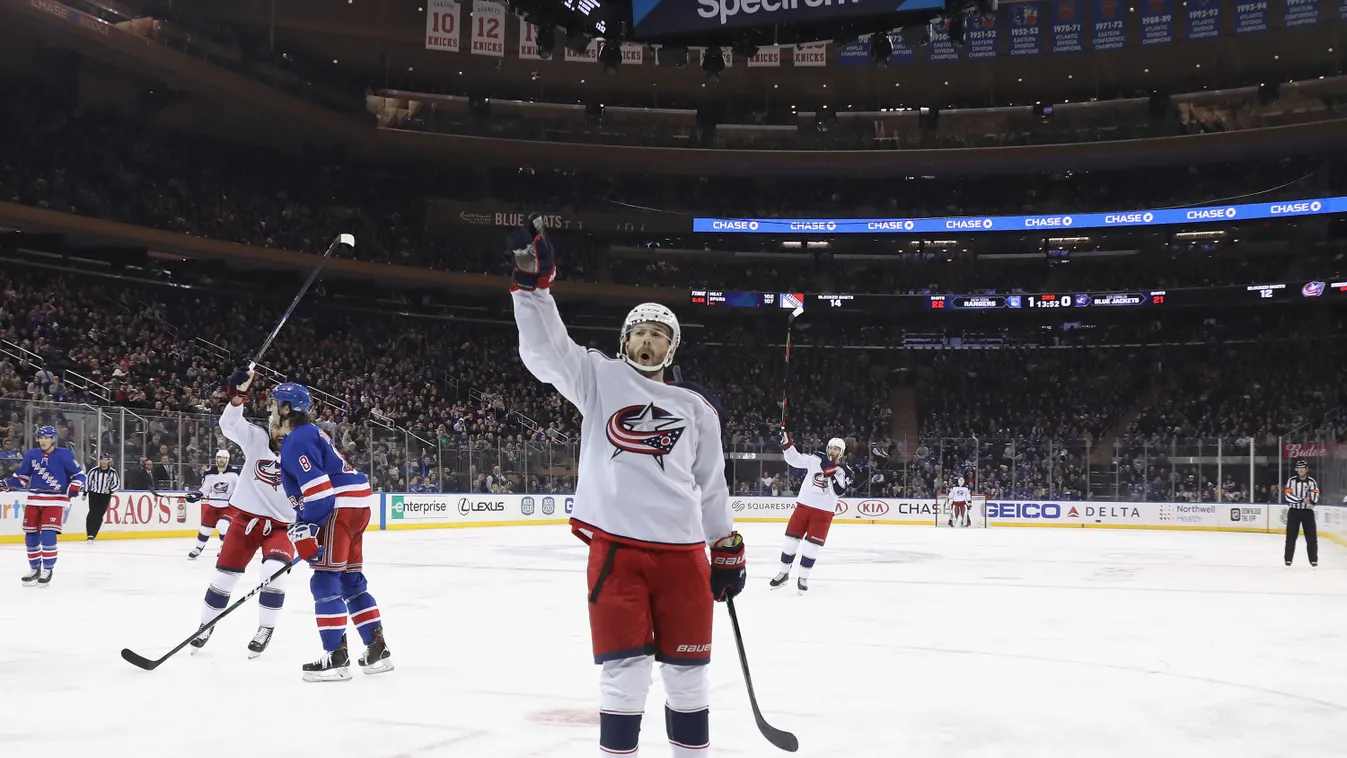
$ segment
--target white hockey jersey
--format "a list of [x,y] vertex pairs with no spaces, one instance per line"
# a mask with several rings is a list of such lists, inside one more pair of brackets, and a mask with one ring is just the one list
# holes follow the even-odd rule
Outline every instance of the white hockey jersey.
[[729,507],[718,413],[702,395],[685,388],[650,381],[624,362],[577,345],[569,337],[551,294],[545,290],[519,291],[512,292],[522,362],[537,379],[551,384],[583,413],[578,480],[571,525],[582,537],[600,533],[623,542],[666,549],[697,549],[730,535],[734,521]]
[[225,437],[239,446],[244,451],[245,461],[230,503],[245,513],[270,518],[286,523],[295,522],[295,511],[283,487],[279,453],[272,451],[268,432],[245,419],[242,408],[229,402],[221,415],[220,424]]
[[232,470],[227,470],[221,474],[217,468],[213,468],[204,477],[200,488],[203,496],[203,503],[216,508],[223,508],[228,505],[237,486],[239,479],[238,473]]
[[950,504],[970,504],[972,497],[969,488],[965,486],[955,486],[950,489],[948,496],[948,500]]
[[[791,467],[805,470],[806,474],[796,500],[800,504],[832,513],[836,512],[838,500],[849,484],[845,468],[832,462],[822,450],[808,455],[801,453],[791,444],[782,450],[786,463]],[[824,467],[837,469],[830,477],[824,474]]]

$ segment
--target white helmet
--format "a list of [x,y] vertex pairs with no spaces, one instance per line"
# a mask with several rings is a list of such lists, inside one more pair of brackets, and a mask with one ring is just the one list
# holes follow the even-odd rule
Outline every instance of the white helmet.
[[838,448],[841,453],[845,453],[846,448],[846,444],[844,440],[840,438],[831,438],[827,444],[826,449],[830,450],[835,447]]
[[[619,347],[619,354],[622,360],[640,369],[647,370],[667,368],[672,362],[676,351],[681,341],[681,331],[678,320],[671,310],[665,306],[657,303],[644,303],[633,308],[625,318],[620,336]],[[632,330],[638,325],[645,323],[655,323],[663,325],[669,333],[670,346],[661,365],[657,367],[643,366],[631,360],[627,350],[627,340]]]
[[217,462],[223,458],[227,464],[231,456],[227,450],[221,449],[215,454],[215,458]]
[[956,481],[958,486],[962,487],[965,486],[965,479],[963,476],[959,476]]

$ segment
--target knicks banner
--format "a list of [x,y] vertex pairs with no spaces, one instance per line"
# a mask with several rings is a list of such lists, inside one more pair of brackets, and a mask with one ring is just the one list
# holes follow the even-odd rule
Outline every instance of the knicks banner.
[[1172,0],[1139,0],[1142,4],[1141,29],[1141,45],[1146,46],[1171,43],[1173,39],[1173,23]]
[[955,48],[949,35],[947,23],[938,23],[931,26],[930,44],[928,48],[928,59],[933,62],[939,62],[958,61],[959,53]]
[[471,50],[472,54],[500,57],[504,57],[505,48],[504,43],[505,8],[487,0],[474,0],[472,16],[472,37]]
[[967,58],[971,60],[992,59],[997,56],[997,18],[993,12],[985,15],[973,12],[966,15],[965,32],[965,42]]
[[599,44],[598,40],[591,40],[583,53],[577,53],[568,46],[565,50],[564,59],[567,62],[597,62],[598,58],[598,50]]
[[1292,28],[1311,25],[1317,23],[1319,12],[1319,0],[1285,0],[1284,13],[1284,27]]
[[1094,0],[1093,8],[1091,45],[1093,50],[1098,51],[1118,50],[1123,48],[1125,43],[1124,20],[1124,7],[1120,5],[1121,0]]
[[1034,55],[1040,54],[1041,50],[1040,6],[1036,3],[1021,3],[1010,6],[1009,12],[1010,18],[1010,53],[1011,57]]
[[459,53],[460,47],[460,30],[461,8],[458,0],[428,0],[426,10],[425,49]]
[[1052,24],[1052,54],[1083,52],[1083,33],[1084,27],[1083,6],[1075,0],[1062,0],[1053,7]]
[[827,51],[828,43],[822,42],[794,46],[793,65],[797,67],[825,67],[827,62]]
[[1210,39],[1220,37],[1220,0],[1187,0],[1186,4],[1187,16],[1187,40]]
[[1235,24],[1235,34],[1245,34],[1265,32],[1268,28],[1268,2],[1264,0],[1241,0],[1235,4],[1236,15]]
[[781,49],[778,45],[770,47],[763,47],[759,49],[758,53],[748,59],[747,63],[747,67],[751,68],[756,67],[780,67]]
[[534,25],[527,22],[521,21],[519,26],[520,32],[520,36],[518,48],[518,56],[521,59],[532,60],[540,60],[541,57],[538,51],[537,38],[537,29]]

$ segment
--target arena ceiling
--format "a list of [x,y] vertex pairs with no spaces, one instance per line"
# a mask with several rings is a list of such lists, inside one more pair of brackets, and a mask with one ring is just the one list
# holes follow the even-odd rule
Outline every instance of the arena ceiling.
[[[274,41],[275,51],[323,63],[372,86],[417,86],[449,93],[559,100],[601,101],[621,93],[625,102],[668,106],[732,98],[766,106],[821,104],[885,107],[1048,101],[1109,97],[1119,91],[1197,91],[1271,80],[1337,74],[1347,63],[1337,5],[1326,0],[1319,23],[1293,31],[1274,28],[1265,33],[1143,47],[1133,44],[1116,53],[1050,54],[976,62],[920,62],[886,67],[836,65],[836,53],[830,49],[828,66],[816,68],[748,68],[738,61],[710,85],[694,62],[683,69],[658,67],[649,54],[641,66],[626,65],[615,75],[607,75],[599,64],[549,60],[523,60],[518,57],[518,19],[507,17],[504,58],[465,52],[454,53],[425,50],[426,0],[176,0],[179,14],[244,29],[253,40]],[[1277,2],[1268,23],[1279,27],[1281,2]],[[1181,36],[1183,20],[1175,14],[1176,37]]]

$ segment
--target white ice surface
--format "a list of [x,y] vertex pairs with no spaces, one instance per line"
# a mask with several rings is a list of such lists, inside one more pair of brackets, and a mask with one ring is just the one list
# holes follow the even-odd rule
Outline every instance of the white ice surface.
[[[1347,755],[1347,549],[1325,542],[1317,571],[1300,554],[1294,569],[1281,566],[1279,536],[1172,532],[1008,529],[974,530],[850,525],[834,529],[806,598],[765,586],[777,565],[781,525],[749,523],[750,587],[738,602],[756,686],[768,721],[799,735],[802,756],[983,758],[1064,756],[1085,758],[1322,757]],[[263,658],[247,660],[245,646],[256,628],[255,602],[226,619],[201,655],[180,654],[152,673],[137,670],[118,657],[123,646],[154,658],[194,629],[213,560],[186,561],[190,539],[63,543],[55,581],[48,590],[22,588],[23,546],[0,545],[0,626],[5,644],[0,649],[0,756],[30,757],[201,758],[271,755],[377,758],[589,758],[597,755],[596,674],[589,651],[584,582],[584,549],[562,526],[369,533],[365,560],[398,668],[389,674],[332,684],[303,684],[298,667],[319,654],[305,567],[293,581],[277,637]],[[712,755],[778,756],[753,724],[726,614],[718,609],[712,677]],[[658,679],[652,689],[641,745],[645,756],[668,756]],[[239,593],[257,581],[251,570]]]

